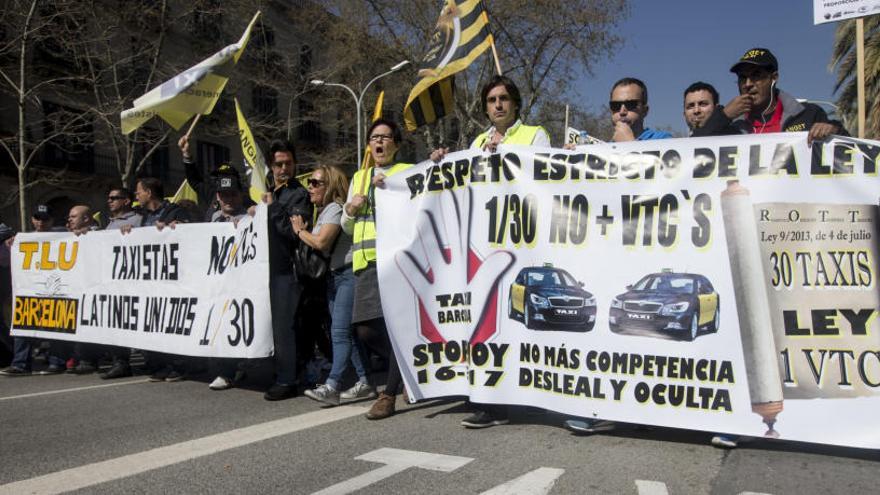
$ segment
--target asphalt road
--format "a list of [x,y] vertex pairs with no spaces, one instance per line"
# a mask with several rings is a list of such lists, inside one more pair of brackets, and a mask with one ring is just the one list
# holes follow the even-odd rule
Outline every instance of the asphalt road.
[[404,405],[399,398],[399,414],[384,421],[367,421],[363,416],[369,401],[328,409],[304,397],[271,403],[262,399],[262,383],[220,392],[208,390],[206,380],[151,384],[142,376],[106,382],[95,376],[58,376],[0,377],[0,494],[49,493],[272,493],[461,494],[465,493],[576,494],[736,494],[746,492],[775,494],[876,493],[880,475],[880,452],[793,443],[755,441],[728,452],[710,447],[708,433],[622,425],[613,432],[584,437],[573,435],[561,427],[562,416],[531,410],[514,410],[511,424],[477,431],[463,429],[458,422],[468,414],[462,402],[453,400]]

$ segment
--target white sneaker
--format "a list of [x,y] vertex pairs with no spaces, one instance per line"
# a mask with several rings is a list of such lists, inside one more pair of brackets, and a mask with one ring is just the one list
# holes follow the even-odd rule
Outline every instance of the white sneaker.
[[738,436],[722,435],[715,435],[711,440],[711,444],[716,447],[721,448],[732,449],[738,447],[739,438]]
[[340,395],[338,391],[325,384],[321,384],[314,389],[305,391],[304,394],[307,397],[325,404],[333,406],[339,405]]
[[222,376],[217,376],[209,385],[210,390],[225,390],[233,387],[233,383],[229,380]]
[[344,400],[359,399],[372,399],[377,397],[377,393],[374,387],[368,384],[359,381],[352,387],[340,393],[339,398]]

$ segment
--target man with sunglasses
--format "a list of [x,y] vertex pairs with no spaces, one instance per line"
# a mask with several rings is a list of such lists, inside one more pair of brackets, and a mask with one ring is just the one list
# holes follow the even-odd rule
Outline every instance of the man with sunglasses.
[[609,107],[612,113],[612,121],[614,125],[614,133],[611,141],[617,142],[649,140],[671,138],[671,134],[665,131],[656,130],[644,127],[644,120],[649,111],[647,88],[643,81],[635,78],[627,77],[618,81],[613,85],[609,103]]
[[110,220],[105,230],[119,230],[125,225],[132,227],[139,227],[142,223],[142,216],[133,209],[134,194],[129,190],[125,188],[116,188],[109,191],[107,199],[107,203]]
[[[110,220],[104,230],[119,230],[140,227],[142,223],[142,216],[133,209],[134,194],[128,189],[121,187],[110,190],[107,197],[107,204]],[[98,376],[103,379],[113,379],[131,376],[130,356],[131,352],[129,348],[110,346],[105,346],[112,359],[112,364],[110,369]]]
[[[798,102],[794,97],[776,87],[779,76],[777,58],[766,48],[757,47],[746,51],[729,71],[737,75],[739,95],[720,111],[713,112],[704,126],[694,131],[693,137],[736,133],[746,134],[757,133],[790,132],[808,131],[807,140],[809,146],[814,140],[824,140],[833,134],[848,135],[840,122],[829,120],[827,114],[816,104]],[[724,128],[730,128],[732,132],[724,132]]]
[[295,316],[304,288],[293,269],[292,254],[299,240],[291,227],[290,216],[299,215],[307,219],[312,219],[312,208],[307,191],[295,178],[296,166],[295,148],[292,142],[276,140],[271,143],[268,157],[272,175],[272,191],[264,194],[263,200],[268,206],[269,227],[268,232],[270,267],[270,302],[272,319],[276,376],[273,384],[264,395],[264,399],[272,401],[287,399],[296,395],[297,349],[295,327]]

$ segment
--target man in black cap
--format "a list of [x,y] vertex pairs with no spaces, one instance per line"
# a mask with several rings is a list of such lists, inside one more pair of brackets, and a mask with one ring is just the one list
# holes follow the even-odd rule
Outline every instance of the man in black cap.
[[211,216],[211,222],[222,222],[231,221],[236,222],[247,214],[242,186],[239,174],[234,168],[228,165],[223,165],[214,173],[214,181],[216,189],[215,199],[217,205],[217,209]]
[[48,205],[42,204],[38,204],[34,210],[31,219],[32,226],[35,232],[66,232],[65,228],[61,226],[56,227],[54,224],[54,217],[52,216],[52,212]]
[[777,58],[767,48],[752,48],[744,53],[729,70],[737,75],[739,95],[720,111],[715,111],[703,127],[694,130],[693,137],[716,135],[721,134],[720,130],[727,126],[741,134],[808,131],[807,141],[810,145],[815,140],[823,140],[833,134],[848,135],[840,122],[829,120],[827,114],[817,105],[799,102],[789,94],[777,88],[776,84],[779,77]]
[[[232,222],[237,225],[238,221],[247,216],[248,212],[244,205],[244,195],[239,173],[228,164],[220,167],[214,175],[215,200],[218,208],[211,216],[211,222]],[[218,369],[218,375],[209,385],[210,390],[224,390],[232,387],[235,382],[243,378],[246,361],[230,359],[216,359],[215,364]]]

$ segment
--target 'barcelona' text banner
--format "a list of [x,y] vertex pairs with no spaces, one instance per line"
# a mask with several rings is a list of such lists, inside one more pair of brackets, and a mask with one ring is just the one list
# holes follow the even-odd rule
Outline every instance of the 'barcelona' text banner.
[[136,228],[126,235],[118,231],[97,231],[78,236],[61,233],[18,234],[12,247],[13,285],[12,335],[104,344],[193,356],[254,358],[270,356],[273,350],[268,284],[267,215],[265,207],[260,206],[254,218],[246,217],[235,226],[231,223],[186,224],[160,231],[153,227]]
[[[377,197],[378,266],[383,308],[409,393],[416,399],[467,395],[473,402],[531,405],[583,417],[871,448],[880,448],[880,433],[875,420],[880,404],[880,326],[878,322],[879,142],[840,138],[807,146],[805,132],[773,135],[664,140],[583,146],[571,151],[546,148],[502,146],[493,154],[469,150],[448,155],[441,163],[425,162],[387,178]],[[414,212],[402,222],[400,212]]]

